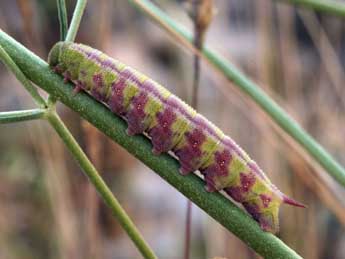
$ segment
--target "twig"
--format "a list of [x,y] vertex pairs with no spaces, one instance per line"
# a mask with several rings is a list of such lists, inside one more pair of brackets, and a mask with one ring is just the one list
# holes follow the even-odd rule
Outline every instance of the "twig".
[[46,108],[46,103],[44,99],[39,94],[36,88],[32,84],[26,77],[13,61],[11,58],[2,47],[0,44],[0,59],[5,65],[16,77],[23,85],[29,93],[33,98],[37,105],[42,108]]
[[78,31],[81,19],[87,3],[87,0],[78,0],[73,15],[70,26],[67,33],[66,40],[67,41],[74,41],[76,37],[76,35]]
[[0,124],[4,124],[18,122],[24,121],[33,120],[44,118],[44,117],[46,113],[46,109],[32,109],[30,110],[13,111],[5,112],[0,112]]
[[276,0],[274,1],[286,2],[286,4],[291,4],[307,8],[312,9],[316,11],[327,13],[332,15],[336,15],[341,17],[345,17],[345,4],[334,0]]
[[67,34],[68,26],[68,20],[67,16],[66,5],[65,0],[57,0],[58,14],[59,21],[60,27],[60,40],[63,41],[65,40]]

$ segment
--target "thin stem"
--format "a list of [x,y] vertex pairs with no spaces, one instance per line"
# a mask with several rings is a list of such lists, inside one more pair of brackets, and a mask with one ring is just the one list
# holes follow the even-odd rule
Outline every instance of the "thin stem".
[[12,71],[16,77],[23,85],[33,98],[37,105],[42,108],[46,108],[46,104],[44,99],[40,96],[36,88],[26,77],[16,64],[7,53],[0,43],[0,59],[10,71]]
[[190,257],[191,238],[191,231],[192,213],[192,202],[189,200],[187,200],[186,212],[185,235],[184,259],[189,259]]
[[65,0],[57,0],[58,15],[60,27],[60,40],[63,41],[66,39],[67,32],[68,28],[68,20],[67,16],[66,5]]
[[327,0],[274,0],[276,1],[285,2],[288,4],[292,4],[303,7],[315,10],[316,11],[327,13],[332,15],[336,15],[341,17],[345,17],[345,4],[334,0],[331,1]]
[[[201,54],[203,58],[204,58],[217,68],[217,70],[222,72],[224,76],[255,102],[272,120],[298,143],[303,148],[307,151],[310,156],[314,159],[339,183],[345,187],[345,168],[340,164],[309,134],[285,111],[272,99],[256,84],[247,77],[237,68],[222,56],[205,45]],[[175,36],[180,37],[185,41],[192,42],[192,36],[190,32],[172,19],[148,0],[127,0],[133,5],[156,22],[166,30]]]
[[207,193],[204,188],[204,183],[200,178],[193,174],[186,176],[180,175],[178,170],[179,166],[177,161],[167,154],[156,156],[151,153],[152,146],[149,140],[143,136],[127,136],[126,131],[127,125],[122,119],[116,116],[107,108],[87,95],[83,93],[73,96],[73,87],[68,84],[64,84],[61,77],[53,73],[45,61],[42,60],[8,35],[0,30],[0,43],[22,70],[26,76],[40,87],[52,95],[76,112],[140,160],[160,176],[226,228],[231,231],[259,254],[266,258],[301,258],[297,253],[290,248],[274,235],[262,231],[256,222],[228,199],[219,193]]
[[70,26],[68,32],[67,31],[66,41],[71,41],[73,42],[75,40],[77,32],[79,28],[80,22],[86,6],[87,2],[87,0],[78,0],[74,11]]
[[18,122],[24,121],[33,120],[44,118],[44,117],[46,113],[46,109],[32,109],[30,110],[13,111],[5,112],[0,112],[0,124],[4,124]]
[[134,224],[124,210],[121,205],[118,201],[114,196],[93,165],[82,150],[77,142],[54,110],[49,113],[47,118],[50,123],[64,142],[67,147],[82,169],[94,186],[104,201],[112,211],[114,216],[117,218],[121,225],[127,233],[139,250],[144,258],[151,259],[157,258],[152,250],[146,242]]

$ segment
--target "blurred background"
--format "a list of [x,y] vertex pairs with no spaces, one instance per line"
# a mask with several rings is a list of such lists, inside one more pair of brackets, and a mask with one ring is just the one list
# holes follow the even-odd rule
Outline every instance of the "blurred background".
[[[345,25],[342,19],[268,0],[214,0],[217,13],[206,36],[206,43],[243,70],[281,105],[341,163],[345,164],[344,144],[345,100],[344,81]],[[133,244],[101,201],[58,137],[44,120],[5,125],[0,126],[0,259],[35,258],[141,258]],[[255,105],[207,64],[202,62],[199,98],[199,111],[219,126],[248,152],[282,191],[307,205],[309,209],[299,209],[283,205],[280,215],[281,225],[280,238],[305,258],[345,258],[345,191],[314,163],[308,162],[302,150],[296,150],[292,141],[274,127]],[[184,245],[186,199],[158,176],[62,104],[57,108],[62,117],[144,236],[161,258],[174,259],[182,258]],[[124,0],[89,1],[76,41],[93,46],[145,73],[188,102],[191,100],[193,72],[193,56],[146,17],[139,13]],[[55,42],[59,40],[59,26],[55,0],[0,0],[0,28],[44,59]],[[260,258],[243,243],[197,207],[193,205],[191,258],[212,258],[218,256],[229,258]],[[33,101],[11,73],[0,64],[0,112],[35,107]],[[192,29],[192,24],[183,1],[154,0],[158,5],[177,21]],[[76,1],[66,1],[70,19]]]

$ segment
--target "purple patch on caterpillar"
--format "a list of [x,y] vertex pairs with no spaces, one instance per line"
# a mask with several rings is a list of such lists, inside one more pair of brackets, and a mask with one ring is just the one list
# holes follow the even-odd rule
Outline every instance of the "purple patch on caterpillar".
[[193,171],[197,170],[196,165],[200,159],[202,155],[202,152],[201,147],[203,143],[206,139],[206,137],[203,132],[199,129],[195,128],[192,132],[187,132],[185,133],[186,139],[186,143],[182,148],[178,150],[174,150],[174,152],[179,159],[181,165],[180,172],[183,174],[187,174]]
[[277,230],[277,226],[275,226],[274,222],[272,222],[266,215],[261,212],[259,207],[258,205],[254,203],[245,202],[242,204],[248,213],[258,222],[259,222],[261,229],[263,229],[265,231],[276,232]]
[[110,58],[107,58],[103,60],[100,58],[100,54],[103,54],[99,51],[94,49],[89,49],[89,50],[77,44],[72,46],[73,49],[80,52],[81,53],[87,58],[94,62],[98,63],[102,68],[114,70],[115,72],[120,73],[120,71],[114,63],[114,60]]
[[137,96],[133,97],[130,107],[130,109],[127,114],[126,116],[128,124],[127,132],[130,136],[131,135],[142,133],[145,131],[145,125],[144,120],[146,116],[145,110],[145,106],[148,100],[148,97],[146,93],[142,92],[137,95]]
[[94,96],[97,100],[102,101],[104,101],[105,97],[103,93],[102,93],[104,89],[104,85],[103,78],[101,73],[93,75],[93,82],[94,84],[91,91],[92,96]]
[[209,166],[205,169],[200,169],[201,173],[205,176],[205,180],[207,184],[206,186],[206,190],[211,191],[213,191],[217,189],[215,183],[215,179],[219,177],[226,176],[230,173],[228,169],[228,167],[232,158],[231,153],[227,150],[221,151],[223,152],[216,151],[214,155],[214,163]]
[[136,85],[140,87],[142,84],[139,80],[135,74],[134,70],[133,72],[129,67],[127,67],[122,71],[120,72],[120,76],[126,79],[127,80],[129,80],[136,84]]
[[113,112],[119,115],[124,115],[126,111],[124,105],[124,90],[126,86],[125,82],[126,81],[121,78],[120,77],[117,81],[112,83],[112,92],[110,97],[108,101],[108,104],[112,112]]
[[260,218],[258,220],[261,229],[267,232],[271,232],[274,233],[278,231],[279,225],[276,226],[274,223],[274,222],[269,221],[264,215],[260,215]]
[[114,61],[115,60],[108,58],[104,60],[99,60],[99,63],[101,63],[102,68],[107,69],[109,69],[114,71],[118,73],[120,73],[121,72],[116,65],[115,63],[114,65]]
[[254,175],[251,173],[247,174],[243,173],[240,173],[240,184],[241,185],[237,186],[228,187],[224,189],[235,201],[240,202],[246,201],[245,200],[245,199],[252,186],[254,185],[256,180]]
[[261,220],[260,219],[260,215],[261,215],[259,206],[258,205],[254,203],[245,202],[242,204],[243,206],[250,215],[257,221]]
[[263,194],[260,194],[260,198],[262,202],[264,208],[267,208],[272,200],[272,198],[267,195]]
[[175,122],[176,118],[176,114],[173,112],[171,108],[167,108],[162,112],[157,113],[156,118],[157,116],[157,125],[150,130],[149,135],[151,137],[153,146],[153,153],[156,154],[160,154],[160,153],[169,151],[171,147],[173,134],[171,127],[174,122]]

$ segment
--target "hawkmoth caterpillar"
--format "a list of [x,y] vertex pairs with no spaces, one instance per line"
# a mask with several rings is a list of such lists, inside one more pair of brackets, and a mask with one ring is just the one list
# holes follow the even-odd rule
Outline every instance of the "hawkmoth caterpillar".
[[279,230],[278,212],[281,204],[284,203],[300,207],[305,206],[285,195],[274,186],[269,179],[253,160],[229,137],[208,120],[162,86],[141,73],[93,48],[85,45],[68,42],[57,42],[49,53],[48,60],[49,64],[56,73],[63,75],[65,82],[69,81],[75,84],[75,91],[84,90],[97,100],[105,104],[113,113],[124,118],[128,123],[127,133],[131,135],[144,133],[150,139],[153,146],[152,152],[157,155],[164,152],[172,151],[179,160],[181,173],[186,174],[199,170],[204,177],[206,184],[205,189],[210,192],[223,190],[237,202],[241,203],[245,209],[260,225],[263,230],[275,233]]

